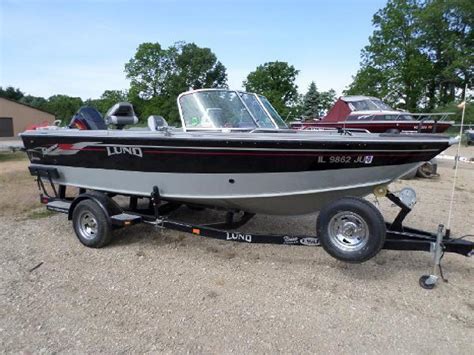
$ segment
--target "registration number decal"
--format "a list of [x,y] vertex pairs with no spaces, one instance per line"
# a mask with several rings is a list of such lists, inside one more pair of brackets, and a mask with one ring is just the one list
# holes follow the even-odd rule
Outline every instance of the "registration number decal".
[[330,156],[326,157],[322,156],[318,156],[318,163],[341,164],[351,164],[349,163],[358,164],[371,164],[373,161],[373,157],[372,155],[364,156],[362,155],[353,157],[351,156],[342,155],[337,155],[335,156]]

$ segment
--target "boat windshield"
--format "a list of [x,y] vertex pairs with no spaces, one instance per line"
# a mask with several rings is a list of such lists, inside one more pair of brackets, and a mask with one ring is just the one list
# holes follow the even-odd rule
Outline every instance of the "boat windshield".
[[354,108],[355,111],[365,111],[384,110],[393,111],[393,109],[389,106],[379,99],[368,99],[357,101],[350,102],[350,103]]
[[379,99],[372,99],[371,101],[375,103],[381,110],[390,111],[394,109],[388,105],[381,100]]
[[242,99],[254,118],[258,126],[262,128],[276,128],[274,123],[265,110],[258,99],[256,95],[252,93],[240,92],[240,95]]
[[273,120],[280,129],[287,129],[288,127],[284,121],[273,106],[271,104],[265,96],[259,95],[258,95],[260,100],[267,111],[271,116]]
[[257,125],[236,91],[224,90],[199,90],[183,94],[178,98],[178,102],[181,116],[184,128],[189,129],[252,129],[257,128]]

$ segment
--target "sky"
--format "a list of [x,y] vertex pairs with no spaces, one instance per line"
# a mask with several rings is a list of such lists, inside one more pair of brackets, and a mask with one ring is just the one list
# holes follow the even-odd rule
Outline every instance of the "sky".
[[276,60],[288,62],[300,71],[296,81],[300,92],[305,93],[311,81],[315,81],[320,90],[334,89],[340,95],[360,66],[360,50],[366,45],[373,30],[371,22],[373,14],[385,5],[385,0],[238,0],[136,0],[43,0],[0,0],[0,86],[14,86],[31,95],[47,97],[58,93],[86,98],[97,98],[106,90],[127,89],[129,84],[124,72],[124,64],[132,58],[139,44],[145,42],[159,42],[164,48],[178,41],[193,42],[202,47],[209,47],[227,68],[229,88],[240,89],[246,76],[260,64]]

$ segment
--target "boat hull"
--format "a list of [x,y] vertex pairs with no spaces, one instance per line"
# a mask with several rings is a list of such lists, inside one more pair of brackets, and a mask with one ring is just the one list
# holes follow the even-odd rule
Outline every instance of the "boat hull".
[[32,165],[43,167],[55,167],[60,175],[53,182],[63,185],[140,196],[149,196],[154,186],[158,186],[163,199],[239,210],[255,213],[290,215],[310,213],[316,211],[329,202],[343,196],[364,196],[372,192],[375,186],[387,184],[435,156],[449,146],[449,139],[437,136],[371,135],[357,135],[323,134],[299,132],[257,135],[248,133],[212,134],[176,134],[170,137],[161,133],[105,132],[66,132],[61,134],[46,132],[27,132],[21,135]]
[[[184,174],[143,172],[109,169],[96,169],[77,167],[55,166],[59,173],[59,178],[52,179],[56,184],[137,196],[149,196],[153,186],[160,186],[160,196],[165,200],[204,205],[229,209],[233,209],[256,213],[282,215],[294,215],[305,214],[317,211],[327,203],[344,196],[355,196],[362,197],[372,193],[376,186],[388,184],[392,181],[394,176],[400,176],[410,170],[417,168],[422,163],[410,163],[403,165],[303,172],[240,174],[236,173],[214,174]],[[34,167],[49,167],[40,165]]]

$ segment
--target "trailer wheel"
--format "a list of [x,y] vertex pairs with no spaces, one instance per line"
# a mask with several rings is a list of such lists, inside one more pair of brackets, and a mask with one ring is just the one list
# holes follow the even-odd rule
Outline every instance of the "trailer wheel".
[[379,210],[372,204],[367,201],[360,198],[351,197],[348,197],[337,200],[321,210],[317,219],[317,234],[323,248],[332,256],[339,260],[352,263],[360,263],[368,260],[377,254],[383,246],[385,241],[386,231],[385,221]]
[[110,242],[112,236],[110,223],[106,214],[100,206],[95,202],[89,199],[80,202],[74,209],[72,217],[73,225],[76,235],[82,244],[89,247],[96,248],[100,248],[106,245]]

